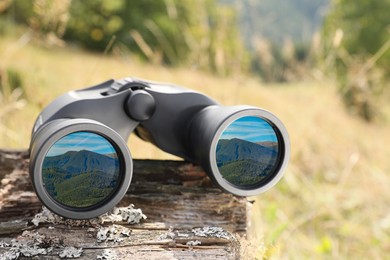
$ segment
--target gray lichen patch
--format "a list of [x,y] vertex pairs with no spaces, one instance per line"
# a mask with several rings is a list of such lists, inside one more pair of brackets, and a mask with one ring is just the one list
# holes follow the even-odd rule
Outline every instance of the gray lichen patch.
[[17,238],[12,240],[9,244],[5,243],[1,243],[1,247],[10,249],[2,255],[0,255],[0,259],[18,259],[19,256],[32,257],[42,255],[46,255],[53,250],[53,246],[48,246],[49,242],[47,238],[43,235],[42,235],[37,232],[24,231],[21,236]]
[[97,255],[97,260],[115,260],[119,259],[118,256],[115,251],[108,249],[104,249],[101,255]]
[[37,257],[41,258],[45,255],[52,254],[50,255],[57,254],[61,258],[76,258],[80,257],[83,252],[81,248],[68,247],[64,247],[57,238],[51,238],[41,234],[38,232],[24,231],[22,235],[10,241],[10,243],[0,242],[0,247],[7,249],[9,250],[4,253],[0,255],[0,259],[10,260],[17,259],[20,257]]
[[66,219],[50,211],[50,210],[43,206],[41,212],[35,215],[33,219],[31,221],[35,226],[39,226],[41,222],[42,223],[47,224],[45,223],[57,225],[55,224],[61,224],[71,226],[93,226],[99,224],[99,219],[79,220]]
[[121,207],[115,208],[111,211],[99,217],[100,223],[110,222],[111,223],[118,223],[125,222],[129,224],[136,224],[140,223],[140,221],[147,218],[146,215],[143,214],[141,209],[135,209],[133,204],[131,204],[127,207]]
[[96,236],[97,240],[99,243],[104,242],[122,242],[125,238],[130,236],[131,232],[131,230],[125,227],[118,225],[113,225],[109,227],[101,227],[98,231]]
[[201,245],[201,241],[197,240],[190,240],[192,241],[188,241],[186,244],[186,245],[192,247],[190,246],[194,246]]
[[140,221],[147,218],[143,213],[141,209],[135,209],[133,204],[128,205],[130,206],[125,207],[121,207],[115,208],[111,211],[97,218],[86,220],[78,220],[66,219],[52,212],[45,207],[42,207],[42,211],[34,216],[31,222],[36,226],[38,226],[42,223],[57,224],[61,224],[71,226],[96,226],[100,224],[109,223],[122,223],[135,224],[140,223]]
[[66,247],[59,253],[59,257],[62,258],[77,258],[81,256],[83,251],[83,249],[81,248],[70,247]]
[[[189,239],[199,237],[212,237],[226,239],[228,240],[232,238],[231,234],[220,227],[206,226],[207,227],[195,228],[194,228],[190,231],[180,231],[176,230],[175,231],[173,227],[170,227],[166,232],[162,234],[157,237],[157,240],[175,240],[180,239],[178,240]],[[196,240],[189,240],[188,242],[192,245],[191,243],[199,242],[200,244],[200,241]]]
[[9,245],[11,244],[9,244],[4,241],[0,241],[0,248],[3,248],[11,246]]
[[177,233],[172,226],[170,227],[169,227],[168,231],[160,235],[157,239],[158,240],[167,240],[165,239],[174,240],[177,236],[178,234]]
[[18,252],[15,250],[10,250],[2,254],[0,254],[0,259],[7,260],[14,260],[19,258],[20,254],[20,252]]
[[193,232],[195,236],[204,237],[214,237],[226,239],[230,239],[231,235],[221,227],[215,227],[207,226],[205,227],[192,229],[192,233]]
[[[76,220],[66,219],[52,212],[45,207],[43,207],[41,212],[35,215],[31,222],[36,226],[43,224],[50,224],[49,229],[55,229],[57,225],[66,225],[70,227],[87,227],[87,235],[91,237],[96,237],[98,243],[105,242],[110,242],[119,243],[131,236],[131,229],[125,227],[114,223],[122,223],[135,224],[146,218],[141,209],[135,209],[132,204],[127,207],[123,207],[115,208],[111,211],[97,218],[88,220]],[[20,237],[11,241],[11,243],[0,242],[0,247],[8,248],[8,251],[0,255],[0,259],[17,259],[21,256],[32,257],[39,255],[46,255],[49,253],[57,255],[61,258],[76,258],[81,256],[83,252],[83,248],[65,247],[60,243],[59,239],[48,238],[36,232],[25,231]],[[114,224],[107,227],[101,226],[105,223],[112,223]],[[109,259],[107,255],[103,255],[104,259]],[[55,252],[52,252],[54,247]]]

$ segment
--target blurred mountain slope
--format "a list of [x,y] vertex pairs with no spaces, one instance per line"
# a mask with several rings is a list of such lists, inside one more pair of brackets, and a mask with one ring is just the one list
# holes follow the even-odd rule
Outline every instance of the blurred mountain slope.
[[252,43],[253,37],[264,37],[277,44],[282,44],[285,39],[290,39],[295,42],[302,43],[310,41],[313,35],[321,26],[330,2],[329,0],[292,0],[288,1],[280,0],[220,0],[221,3],[234,5],[239,14],[239,20],[242,34],[248,47],[252,47]]

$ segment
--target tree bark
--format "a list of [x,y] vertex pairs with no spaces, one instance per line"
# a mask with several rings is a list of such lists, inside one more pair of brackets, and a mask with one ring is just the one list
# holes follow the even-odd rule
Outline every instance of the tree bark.
[[[0,150],[0,257],[12,259],[15,255],[19,260],[35,254],[44,259],[56,259],[60,256],[69,257],[73,256],[82,259],[191,259],[200,257],[204,259],[238,259],[240,250],[239,239],[247,230],[247,200],[224,192],[214,185],[199,166],[181,161],[134,160],[134,169],[132,182],[130,188],[118,207],[134,204],[134,208],[140,208],[147,217],[138,224],[118,223],[104,223],[96,221],[83,222],[68,220],[42,222],[35,226],[32,221],[35,215],[42,212],[42,205],[35,194],[29,178],[28,167],[29,161],[27,151]],[[97,238],[103,233],[109,237],[102,241]],[[73,247],[81,253],[69,253]]]

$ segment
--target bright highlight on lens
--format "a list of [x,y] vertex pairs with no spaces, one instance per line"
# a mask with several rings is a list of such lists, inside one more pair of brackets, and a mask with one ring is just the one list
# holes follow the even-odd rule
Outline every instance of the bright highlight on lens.
[[116,190],[120,180],[120,162],[116,151],[112,144],[104,137],[95,133],[89,132],[76,132],[65,136],[57,141],[53,145],[48,151],[43,162],[42,169],[42,177],[45,189],[53,199],[67,206],[79,208],[92,206],[101,202]]
[[243,187],[250,187],[260,183],[273,174],[279,157],[279,146],[277,134],[271,125],[265,120],[261,118],[253,116],[247,116],[238,119],[230,124],[221,135],[217,144],[216,153],[216,162],[222,177],[232,184]]

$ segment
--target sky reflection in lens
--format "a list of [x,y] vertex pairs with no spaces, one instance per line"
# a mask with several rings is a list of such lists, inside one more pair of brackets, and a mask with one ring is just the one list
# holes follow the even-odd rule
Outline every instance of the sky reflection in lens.
[[86,150],[97,153],[102,154],[112,154],[116,152],[113,146],[103,137],[97,134],[89,132],[78,132],[67,135],[59,140],[53,145],[49,151],[46,156],[50,156],[49,157],[63,154],[69,151],[75,151]]

